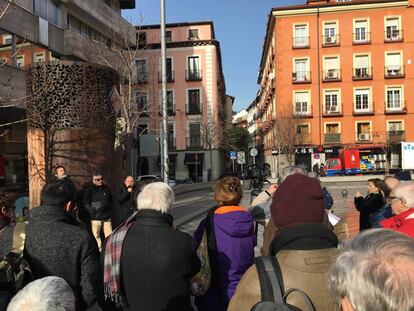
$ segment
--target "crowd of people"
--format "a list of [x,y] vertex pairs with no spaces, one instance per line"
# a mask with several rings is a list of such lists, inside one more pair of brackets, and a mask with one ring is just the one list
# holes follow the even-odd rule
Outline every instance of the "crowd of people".
[[[232,311],[271,310],[272,305],[280,302],[300,310],[337,310],[352,311],[383,310],[408,311],[414,309],[414,184],[407,176],[388,176],[383,180],[371,178],[368,182],[368,194],[364,197],[358,191],[354,198],[355,207],[360,213],[360,234],[351,240],[339,242],[328,219],[329,210],[333,202],[316,174],[306,172],[305,168],[292,166],[284,168],[277,183],[269,186],[247,208],[241,205],[243,190],[240,180],[235,177],[222,177],[214,183],[214,205],[200,223],[193,236],[175,229],[170,211],[175,199],[173,190],[163,182],[152,182],[136,192],[133,176],[126,176],[122,186],[114,199],[101,173],[94,173],[90,182],[78,192],[63,166],[58,166],[54,180],[42,189],[40,206],[31,210],[24,228],[21,245],[22,256],[30,268],[32,278],[15,294],[6,288],[0,287],[0,310],[72,311],[87,310],[228,310]],[[18,225],[13,223],[13,196],[5,191],[0,196],[0,257],[5,258],[16,249],[16,232]],[[257,223],[265,226],[261,252],[264,257],[255,258],[254,249],[257,238],[255,234]]]

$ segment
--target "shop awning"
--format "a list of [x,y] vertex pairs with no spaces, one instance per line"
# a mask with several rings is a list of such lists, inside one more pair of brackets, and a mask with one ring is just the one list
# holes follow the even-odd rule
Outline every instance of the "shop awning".
[[204,155],[204,153],[186,153],[185,156],[184,160],[184,164],[189,165],[201,165],[203,161]]
[[[168,155],[169,157],[169,162],[170,166],[171,164],[175,164],[175,159],[176,161],[177,154],[170,154]],[[157,165],[160,166],[161,164],[161,158],[162,157],[158,156],[157,161]]]

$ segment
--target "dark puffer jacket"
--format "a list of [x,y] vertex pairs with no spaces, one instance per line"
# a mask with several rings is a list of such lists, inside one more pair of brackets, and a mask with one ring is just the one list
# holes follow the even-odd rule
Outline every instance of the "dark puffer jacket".
[[359,221],[360,223],[360,231],[366,230],[371,228],[370,223],[370,218],[375,216],[375,214],[385,205],[384,199],[382,195],[378,193],[371,193],[364,197],[361,196],[354,199],[354,204],[356,208],[360,213]]
[[175,230],[172,226],[172,216],[153,210],[139,210],[135,222],[130,228],[125,238],[122,251],[121,262],[122,283],[129,306],[122,310],[159,311],[184,311],[193,310],[190,301],[190,278],[197,273],[200,268],[200,263],[196,253],[196,243],[189,234]]
[[26,230],[25,255],[31,267],[33,274],[36,279],[48,276],[56,276],[61,277],[66,280],[73,290],[76,298],[77,310],[85,310],[95,304],[96,301],[102,299],[103,294],[102,287],[102,273],[99,261],[99,253],[97,248],[95,239],[86,231],[77,226],[75,219],[63,210],[56,207],[48,206],[41,206],[31,210],[28,224]]
[[84,207],[89,214],[91,220],[107,220],[111,218],[112,212],[112,198],[111,191],[107,185],[98,186],[92,185],[86,188],[83,195],[83,203]]

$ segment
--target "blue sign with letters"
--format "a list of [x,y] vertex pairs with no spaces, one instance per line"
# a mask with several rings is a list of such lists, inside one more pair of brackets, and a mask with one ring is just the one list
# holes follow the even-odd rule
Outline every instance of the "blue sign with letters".
[[230,151],[229,154],[230,159],[236,159],[237,158],[237,154],[236,151]]

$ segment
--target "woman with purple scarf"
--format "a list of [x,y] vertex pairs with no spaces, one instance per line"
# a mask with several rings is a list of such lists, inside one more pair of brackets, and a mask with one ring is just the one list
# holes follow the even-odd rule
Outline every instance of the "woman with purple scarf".
[[247,212],[245,208],[239,205],[242,198],[243,190],[239,179],[235,177],[226,177],[216,182],[214,200],[218,203],[217,206],[210,210],[207,216],[200,224],[194,235],[195,239],[199,244],[205,229],[207,234],[209,257],[212,273],[212,279],[210,287],[206,295],[196,298],[196,304],[198,307],[199,311],[208,310],[213,310],[217,311],[226,310],[229,302],[234,293],[239,282],[242,276],[249,267],[253,264],[254,258],[254,249],[255,241],[253,216]]

